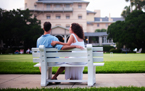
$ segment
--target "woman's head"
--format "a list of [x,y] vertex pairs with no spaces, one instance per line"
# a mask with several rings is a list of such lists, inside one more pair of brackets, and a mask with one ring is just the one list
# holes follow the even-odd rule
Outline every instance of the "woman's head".
[[84,39],[84,33],[82,27],[77,23],[72,23],[70,27],[70,33],[75,33],[79,38]]

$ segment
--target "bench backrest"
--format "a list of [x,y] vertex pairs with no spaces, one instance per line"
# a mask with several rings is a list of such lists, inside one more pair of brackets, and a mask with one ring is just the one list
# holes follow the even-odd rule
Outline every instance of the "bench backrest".
[[94,62],[103,62],[103,47],[92,47],[92,44],[87,44],[86,48],[82,50],[77,48],[72,49],[68,50],[60,50],[60,51],[55,48],[45,48],[44,45],[40,45],[39,48],[32,48],[32,54],[34,58],[33,57],[33,62],[45,62],[43,63],[50,62],[86,62],[92,64]]

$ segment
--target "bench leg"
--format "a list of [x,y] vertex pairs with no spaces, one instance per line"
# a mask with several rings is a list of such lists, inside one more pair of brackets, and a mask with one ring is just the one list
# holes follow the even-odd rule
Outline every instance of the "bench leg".
[[93,66],[91,66],[89,67],[88,65],[88,86],[93,86],[94,84],[94,79],[93,81],[94,77],[93,74],[94,74],[93,70]]
[[96,82],[96,67],[95,65],[93,69],[95,70],[93,70],[94,72],[93,76],[94,80],[94,85]]
[[47,67],[46,67],[41,64],[41,86],[46,86],[47,84],[47,80],[46,82],[47,76]]

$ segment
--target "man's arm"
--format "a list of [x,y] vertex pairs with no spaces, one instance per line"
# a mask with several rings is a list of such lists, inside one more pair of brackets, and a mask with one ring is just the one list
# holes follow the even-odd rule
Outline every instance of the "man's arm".
[[74,48],[85,49],[83,47],[74,45],[70,46],[68,45],[66,45],[62,47],[61,50],[73,49]]

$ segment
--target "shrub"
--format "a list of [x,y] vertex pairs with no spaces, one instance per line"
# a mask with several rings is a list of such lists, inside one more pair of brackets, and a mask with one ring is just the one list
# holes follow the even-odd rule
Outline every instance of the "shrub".
[[[105,52],[109,52],[110,50],[111,49],[115,47],[111,46],[96,46],[97,47],[103,47],[103,51]],[[94,46],[94,47],[95,47],[95,46]]]
[[112,48],[111,50],[110,48],[110,52],[117,53],[121,53],[121,50],[120,49],[116,49]]
[[13,53],[13,49],[9,48],[5,51],[6,54]]

